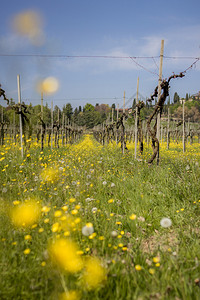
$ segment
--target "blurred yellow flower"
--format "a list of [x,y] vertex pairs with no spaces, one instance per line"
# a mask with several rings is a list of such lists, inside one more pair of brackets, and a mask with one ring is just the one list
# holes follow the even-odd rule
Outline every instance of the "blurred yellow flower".
[[60,238],[50,244],[48,251],[51,259],[53,263],[62,269],[71,273],[75,273],[79,271],[83,268],[83,263],[81,257],[77,253],[78,249],[75,243],[72,241],[68,239]]
[[23,238],[26,240],[31,240],[32,239],[31,235],[27,235]]
[[28,248],[24,250],[24,254],[27,255],[30,253],[30,249]]
[[46,213],[50,211],[51,209],[51,208],[47,206],[43,206],[42,208],[42,212],[45,212]]
[[60,293],[59,300],[80,300],[81,298],[80,292],[73,290],[71,290],[69,291],[65,293],[65,292],[61,294]]
[[57,232],[59,230],[59,226],[60,227],[58,222],[57,222],[53,224],[52,227],[52,232]]
[[58,180],[59,178],[59,172],[58,168],[54,167],[55,168],[48,167],[50,168],[43,169],[40,175],[43,180],[47,182],[53,182]]
[[41,214],[40,211],[41,213],[40,205],[35,201],[28,201],[25,203],[23,203],[12,208],[10,214],[11,220],[14,225],[18,227],[27,227],[32,225],[36,222],[37,222]]
[[62,215],[62,211],[58,210],[56,212],[55,210],[54,216],[56,217],[60,217]]
[[113,203],[114,201],[114,199],[110,199],[109,198],[108,203]]
[[151,268],[149,269],[149,273],[153,275],[155,273],[155,269]]
[[142,270],[142,267],[139,265],[135,265],[135,269],[138,271]]
[[156,263],[160,262],[160,257],[153,257],[153,262]]
[[71,203],[73,203],[77,200],[74,198],[70,198],[69,201]]
[[133,214],[129,217],[131,220],[135,220],[136,219],[136,215],[134,214]]
[[91,290],[92,289],[98,288],[102,282],[106,279],[106,271],[104,267],[103,268],[99,259],[94,257],[92,257],[88,259],[85,264],[85,269],[83,275],[83,281],[87,289]]

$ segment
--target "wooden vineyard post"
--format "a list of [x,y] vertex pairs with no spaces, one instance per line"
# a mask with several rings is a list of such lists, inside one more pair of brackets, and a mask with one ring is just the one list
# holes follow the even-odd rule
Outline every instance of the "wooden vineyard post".
[[1,142],[0,142],[2,146],[4,143],[4,122],[3,111],[3,107],[2,105],[1,114],[1,134],[0,138]]
[[137,81],[137,85],[136,100],[136,108],[135,123],[135,160],[137,156],[137,143],[138,127],[138,123],[137,125],[138,121],[138,105],[137,107],[138,103],[138,99],[139,85],[139,77],[138,77]]
[[[163,59],[164,47],[164,40],[161,40],[161,44],[160,57],[159,74],[158,92],[158,102],[161,96],[161,90],[162,74]],[[157,117],[157,135],[158,143],[159,145],[160,137],[160,124],[161,114],[160,109],[159,109]],[[160,148],[159,150],[160,145],[158,146],[157,161],[157,165],[159,164],[160,154]]]
[[63,111],[62,120],[62,145],[64,145],[64,113]]
[[[119,104],[117,104],[117,121],[118,123],[119,113]],[[118,130],[116,127],[116,146],[118,142]]]
[[168,108],[168,116],[167,129],[167,151],[169,148],[169,106]]
[[14,142],[16,146],[16,134],[15,121],[15,112],[13,112],[13,132]]
[[114,112],[114,108],[112,106],[112,125],[113,123],[113,118]]
[[67,143],[67,118],[65,115],[65,128],[64,126],[65,130],[65,147]]
[[43,151],[44,144],[43,135],[43,92],[41,92],[41,151]]
[[20,136],[21,150],[21,154],[23,158],[23,139],[22,124],[21,106],[21,96],[20,81],[20,75],[17,75],[17,81],[18,91],[18,95],[19,111],[19,116],[20,132]]
[[183,115],[183,140],[182,138],[183,146],[183,153],[185,153],[185,114],[184,103],[184,99],[183,101],[183,113],[182,111]]
[[188,118],[188,122],[187,135],[187,143],[189,143],[190,129],[190,118]]
[[[125,142],[124,144],[125,134],[123,126],[122,128],[122,132],[123,130],[121,139],[122,145],[122,152],[124,155],[125,149]],[[124,117],[125,111],[125,92],[124,90],[124,94],[123,107],[123,125],[124,127],[125,119],[125,115]]]

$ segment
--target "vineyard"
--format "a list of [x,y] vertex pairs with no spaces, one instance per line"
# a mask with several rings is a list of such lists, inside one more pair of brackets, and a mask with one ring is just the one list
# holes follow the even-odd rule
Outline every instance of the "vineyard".
[[30,1],[2,2],[0,53],[1,76],[0,83],[0,295],[0,300],[200,300],[200,131],[199,48],[199,1],[176,1],[165,3],[158,1]]
[[[9,111],[16,117],[7,123],[1,118],[0,175],[1,184],[0,197],[0,245],[1,265],[0,299],[61,299],[65,300],[86,299],[199,299],[200,277],[199,255],[200,169],[200,131],[197,123],[173,122],[168,119],[161,121],[161,132],[159,140],[156,136],[157,116],[162,109],[167,93],[166,80],[163,84],[163,99],[152,108],[152,113],[146,121],[142,120],[140,113],[145,104],[140,101],[135,109],[117,116],[116,121],[111,121],[88,130],[71,123],[65,118],[52,117],[49,125],[44,122],[42,104],[41,111],[37,116],[37,126],[31,126],[31,117],[26,104],[11,104],[1,88],[1,94],[8,103]],[[127,125],[130,118],[134,121],[133,125]]]

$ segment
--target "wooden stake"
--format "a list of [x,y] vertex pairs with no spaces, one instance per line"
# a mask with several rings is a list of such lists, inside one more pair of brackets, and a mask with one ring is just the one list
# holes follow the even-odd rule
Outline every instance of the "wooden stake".
[[51,101],[51,151],[53,148],[53,101]]
[[117,120],[118,122],[119,114],[119,104],[117,104]]
[[[124,90],[124,94],[123,107],[123,115],[125,112],[125,92]],[[123,155],[125,151],[125,146],[124,141],[123,139],[122,151]],[[125,116],[123,116],[123,125],[125,122]],[[124,137],[125,139],[125,136]]]
[[114,112],[114,108],[112,106],[112,125],[113,123],[113,118]]
[[[118,122],[119,114],[119,104],[117,104],[117,120]],[[116,127],[116,146],[118,142],[118,130]]]
[[[161,40],[161,44],[160,57],[159,74],[158,91],[158,102],[161,96],[161,90],[162,74],[163,59],[164,47],[164,40]],[[159,110],[157,117],[157,137],[159,143],[160,140],[160,123],[161,113]],[[157,166],[159,163],[159,157],[160,151],[158,146],[157,161]]]
[[182,139],[183,145],[183,153],[185,153],[185,114],[184,103],[184,99],[183,102],[183,141]]
[[62,145],[64,145],[64,113],[63,111],[62,120]]
[[23,138],[22,123],[21,107],[21,96],[20,81],[20,75],[17,75],[17,81],[18,91],[18,95],[19,111],[19,116],[20,130],[20,134],[21,150],[21,154],[23,158]]
[[16,134],[15,121],[15,110],[13,113],[13,128],[14,142],[16,146]]
[[138,77],[137,81],[137,85],[136,100],[136,109],[135,124],[135,160],[137,156],[137,143],[138,127],[138,123],[137,125],[138,121],[138,106],[137,108],[138,100],[139,84],[139,77]]
[[[41,92],[41,123],[43,122],[43,92]],[[43,125],[41,124],[41,151],[43,151],[43,142],[44,142],[42,137],[43,133]]]
[[167,130],[167,149],[169,149],[169,120],[170,122],[169,117],[169,106],[168,109],[168,117]]

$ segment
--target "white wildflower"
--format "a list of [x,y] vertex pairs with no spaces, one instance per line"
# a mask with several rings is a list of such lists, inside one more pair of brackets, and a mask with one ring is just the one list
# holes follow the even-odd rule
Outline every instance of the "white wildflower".
[[117,237],[118,234],[117,231],[112,231],[111,234],[112,237]]
[[84,236],[88,236],[92,234],[94,231],[94,229],[92,223],[87,223],[82,229],[82,233]]
[[165,228],[169,227],[173,224],[172,223],[171,219],[167,218],[163,218],[160,222],[160,225]]
[[111,188],[116,186],[115,185],[114,183],[111,183]]

